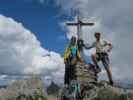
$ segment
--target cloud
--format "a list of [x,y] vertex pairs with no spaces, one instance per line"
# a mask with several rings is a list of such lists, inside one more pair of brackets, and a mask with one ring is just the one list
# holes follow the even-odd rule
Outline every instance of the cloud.
[[7,78],[7,75],[1,75],[0,78],[0,80],[3,80]]
[[[2,15],[0,15],[0,74],[4,73],[9,74],[29,74],[34,73],[38,74],[51,75],[55,72],[61,71],[61,74],[64,68],[64,64],[61,55],[53,51],[49,51],[42,47],[41,48],[41,43],[37,40],[36,36],[29,30],[25,28],[22,24],[23,23],[16,22],[14,19],[6,17]],[[0,78],[5,78],[5,76],[1,76]]]
[[[132,80],[133,78],[133,74],[132,76],[133,70],[133,66],[132,68],[133,63],[132,61],[133,57],[133,53],[132,52],[133,48],[131,45],[131,44],[133,41],[133,33],[132,35],[133,30],[132,25],[133,27],[133,19],[132,21],[133,15],[133,8],[132,3],[133,5],[133,0],[109,0],[111,1],[103,0],[56,0],[56,4],[59,8],[60,7],[62,13],[66,12],[65,13],[65,14],[70,16],[73,15],[73,11],[79,10],[81,18],[83,19],[86,18],[95,22],[97,24],[93,27],[89,27],[91,28],[85,27],[83,29],[83,37],[85,41],[85,42],[90,43],[94,40],[93,34],[95,31],[99,31],[103,33],[103,36],[113,42],[114,48],[111,54],[111,60],[113,72],[113,77],[116,79],[128,79]],[[68,28],[70,37],[71,33],[75,33],[76,31],[74,28],[70,27]]]

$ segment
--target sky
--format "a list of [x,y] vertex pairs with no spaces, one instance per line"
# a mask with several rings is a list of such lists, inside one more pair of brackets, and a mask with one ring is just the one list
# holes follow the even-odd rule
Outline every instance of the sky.
[[[42,46],[51,50],[57,51],[61,53],[63,53],[63,47],[66,42],[64,39],[65,38],[64,33],[60,27],[59,24],[59,22],[66,19],[62,18],[66,16],[59,16],[59,9],[52,4],[48,3],[49,2],[44,2],[40,0],[41,1],[33,0],[1,0],[0,7],[0,13],[5,16],[13,18],[16,21],[21,23],[27,28],[33,32],[35,32],[34,33],[39,41],[40,41]],[[57,46],[55,45],[59,45],[62,47]],[[42,3],[46,3],[47,4],[42,4]]]
[[[22,73],[20,74],[39,73],[44,74],[46,77],[43,79],[55,79],[56,81],[63,80],[64,71],[64,67],[63,58],[62,58],[65,45],[68,43],[68,38],[76,34],[76,27],[67,27],[63,24],[68,20],[72,21],[76,20],[76,16],[74,12],[78,11],[81,17],[84,21],[88,20],[93,22],[96,24],[92,27],[84,27],[82,31],[83,33],[83,38],[86,43],[91,43],[94,39],[93,34],[95,31],[99,31],[102,33],[103,37],[109,40],[113,43],[113,49],[110,55],[111,62],[113,73],[113,78],[116,80],[127,80],[132,82],[133,78],[132,71],[133,73],[133,66],[132,68],[133,62],[132,60],[133,56],[132,51],[133,48],[131,44],[133,41],[133,19],[132,21],[133,15],[133,6],[132,8],[133,0],[109,0],[111,1],[103,0],[44,0],[1,0],[0,3],[0,73],[5,75],[1,75],[0,78],[1,82],[7,81],[10,77],[10,79],[19,78],[18,76],[9,76],[4,74],[5,73],[15,74]],[[101,74],[102,79],[107,78],[104,69]],[[86,56],[87,54],[88,58],[92,51],[85,50]]]
[[[58,74],[58,70],[62,75],[61,76],[63,77],[64,70],[64,66],[62,57],[67,40],[68,41],[64,35],[66,30],[60,28],[60,22],[66,19],[64,19],[64,15],[60,17],[60,14],[57,6],[56,8],[53,4],[51,6],[49,3],[45,4],[42,4],[43,0],[42,2],[38,1],[26,0],[22,0],[20,1],[16,0],[10,1],[12,0],[1,0],[0,3],[0,44],[1,48],[0,52],[1,58],[0,56],[1,62],[0,67],[0,71],[2,83],[6,83],[10,78],[10,80],[15,79],[19,79],[20,77],[15,75],[18,74],[28,74],[35,73],[40,74],[40,73],[48,75],[48,76],[52,74]],[[13,76],[9,76],[4,74],[13,74]],[[59,74],[57,77],[60,76]]]

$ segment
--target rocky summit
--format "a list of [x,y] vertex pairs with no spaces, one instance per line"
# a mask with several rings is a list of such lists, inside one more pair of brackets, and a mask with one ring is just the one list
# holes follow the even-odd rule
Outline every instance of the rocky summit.
[[60,100],[133,100],[133,91],[130,91],[116,85],[112,86],[107,82],[105,81],[98,82],[97,80],[98,76],[93,66],[85,64],[78,64],[76,65],[76,69],[77,81],[79,82],[81,90],[80,95],[83,95],[77,98],[73,98],[72,94],[68,93],[67,94],[67,89],[63,88],[60,93]]
[[76,72],[77,80],[81,83],[89,83],[87,84],[92,83],[97,83],[97,74],[94,68],[94,66],[86,64],[77,64],[76,67]]
[[[48,87],[47,91],[49,91],[50,95],[47,93],[41,79],[39,77],[35,76],[32,77],[27,79],[19,80],[14,81],[10,83],[10,85],[5,88],[1,89],[0,90],[0,100],[133,100],[133,91],[131,90],[125,89],[122,87],[116,85],[112,86],[107,82],[105,81],[98,82],[97,80],[98,76],[93,66],[85,64],[77,64],[76,67],[75,74],[76,72],[77,80],[76,80],[80,85],[80,92],[77,97],[74,93],[69,91],[70,88],[66,88],[66,87],[60,89],[59,91],[59,95],[55,95],[59,88],[57,85],[52,82],[50,86]],[[52,94],[54,95],[51,95]]]

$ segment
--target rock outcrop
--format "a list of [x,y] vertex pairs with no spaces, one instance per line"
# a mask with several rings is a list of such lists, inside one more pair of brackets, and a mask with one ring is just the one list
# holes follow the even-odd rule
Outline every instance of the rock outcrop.
[[131,91],[124,89],[121,87],[122,88],[115,86],[111,86],[106,82],[100,82],[96,85],[96,89],[95,93],[96,95],[94,99],[91,100],[133,100],[133,91]]
[[21,80],[17,80],[11,83],[7,88],[3,89],[0,90],[0,100],[47,100],[47,95],[44,89],[43,83],[42,82],[40,78],[35,76],[29,79]]
[[47,90],[48,95],[52,95],[57,96],[60,89],[60,88],[56,83],[52,82],[51,83],[48,87]]
[[[133,100],[133,92],[131,91],[129,91],[121,87],[121,88],[117,86],[113,86],[109,85],[109,83],[105,81],[98,82],[97,79],[97,73],[95,71],[93,66],[85,64],[77,64],[76,69],[77,80],[80,84],[81,92],[81,98],[78,98],[78,100]],[[60,100],[73,100],[73,97],[72,99],[69,93],[68,93],[66,97],[66,92],[67,90],[65,88],[61,90],[60,95]]]
[[94,68],[94,66],[86,64],[77,64],[76,67],[76,72],[77,80],[82,83],[82,82],[85,83],[89,83],[87,84],[92,83],[97,83],[97,74]]

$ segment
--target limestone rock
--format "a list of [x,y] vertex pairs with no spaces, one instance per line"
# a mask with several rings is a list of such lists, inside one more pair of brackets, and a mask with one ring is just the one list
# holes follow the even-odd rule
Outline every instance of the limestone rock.
[[0,100],[47,100],[47,95],[44,89],[44,87],[40,78],[38,77],[33,77],[28,79],[22,80],[17,80],[13,82],[6,88],[2,90],[0,90]]
[[[96,99],[93,100],[133,100],[133,91],[129,91],[125,89],[115,86],[111,86],[108,84],[104,85],[103,85],[99,87],[97,85],[97,93],[96,91],[97,96]],[[100,82],[99,84],[101,84]]]
[[50,82],[52,83],[48,86],[47,91],[47,92],[49,95],[53,95],[57,96],[60,89],[60,87],[56,84],[54,82]]
[[77,64],[76,67],[76,72],[77,80],[81,82],[87,82],[88,83],[93,82],[97,82],[97,74],[94,69],[94,66],[86,64]]
[[[74,99],[75,100],[133,100],[133,91],[129,91],[123,88],[116,85],[117,86],[113,86],[109,85],[109,83],[105,81],[98,82],[97,79],[97,73],[95,71],[93,66],[85,64],[77,64],[76,67],[76,71],[77,79],[80,84],[81,92],[80,91],[81,97],[82,98]],[[62,89],[61,89],[60,93],[59,97],[60,95],[60,100],[74,100],[68,95],[72,95],[68,93],[70,92],[66,92],[70,90],[65,88]],[[64,95],[68,94],[67,95],[67,96]]]

